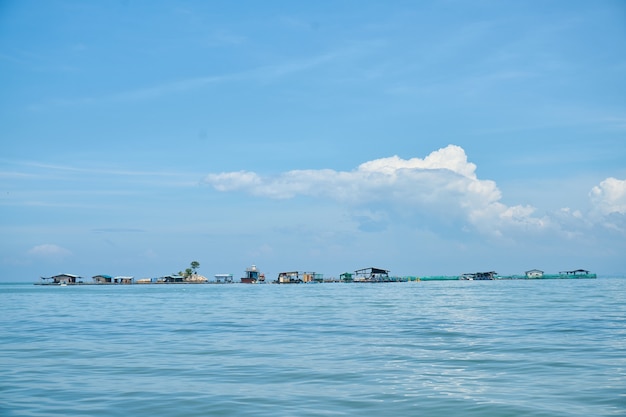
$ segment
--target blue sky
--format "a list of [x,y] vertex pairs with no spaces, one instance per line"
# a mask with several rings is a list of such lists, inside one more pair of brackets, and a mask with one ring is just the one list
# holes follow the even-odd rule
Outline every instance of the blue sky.
[[98,274],[156,277],[185,269],[193,259],[200,262],[200,274],[234,273],[237,278],[253,262],[272,279],[282,270],[307,270],[330,276],[370,266],[385,268],[397,275],[448,275],[488,270],[506,274],[537,268],[550,272],[583,268],[602,274],[626,274],[626,4],[621,1],[324,1],[314,2],[0,1],[0,281],[21,281],[66,272],[89,277]]

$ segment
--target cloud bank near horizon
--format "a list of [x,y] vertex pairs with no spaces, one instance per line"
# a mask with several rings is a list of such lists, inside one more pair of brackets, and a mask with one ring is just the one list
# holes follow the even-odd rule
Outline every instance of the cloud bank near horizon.
[[475,164],[469,162],[464,149],[456,145],[449,145],[431,153],[424,158],[403,159],[397,156],[388,157],[365,162],[352,171],[336,171],[331,169],[309,170],[292,170],[273,176],[264,176],[248,171],[213,173],[206,176],[203,182],[222,192],[244,192],[254,196],[278,199],[289,199],[299,196],[306,196],[337,201],[353,209],[373,207],[382,212],[398,214],[405,218],[419,218],[429,222],[455,223],[464,229],[473,229],[486,235],[503,236],[512,231],[539,232],[545,230],[565,230],[573,224],[572,219],[588,228],[591,222],[601,224],[611,229],[626,233],[626,229],[621,226],[626,213],[626,180],[607,178],[592,189],[589,195],[593,210],[585,215],[579,211],[564,207],[559,214],[536,215],[537,209],[530,205],[507,205],[502,202],[502,194],[494,180],[477,178]]

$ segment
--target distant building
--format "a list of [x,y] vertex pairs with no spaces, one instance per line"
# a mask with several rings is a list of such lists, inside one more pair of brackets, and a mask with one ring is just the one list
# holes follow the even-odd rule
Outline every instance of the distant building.
[[559,272],[560,275],[571,276],[575,277],[582,276],[586,276],[590,275],[590,271],[582,269],[576,269],[578,270],[567,271],[563,271]]
[[47,277],[41,277],[42,281],[47,284],[82,284],[82,277],[77,275],[69,274],[60,274],[55,276]]
[[232,283],[233,281],[233,274],[217,274],[213,277],[215,277],[215,282],[218,283]]
[[277,283],[281,284],[302,283],[303,281],[298,271],[291,271],[287,272],[280,272],[276,281]]
[[493,271],[489,271],[487,272],[465,273],[460,276],[461,281],[462,280],[494,280],[497,275],[497,272]]
[[92,277],[94,283],[99,284],[108,284],[112,283],[112,277],[108,275],[97,275]]
[[184,277],[180,275],[176,275],[172,274],[174,275],[169,275],[161,277],[158,281],[158,282],[165,283],[180,283],[184,282]]
[[341,274],[340,275],[340,281],[347,282],[353,282],[353,273],[345,272]]
[[525,272],[526,278],[533,279],[542,278],[544,275],[544,271],[542,271],[537,269],[533,269]]
[[99,284],[130,284],[134,283],[134,277],[130,276],[120,276],[112,277],[108,275],[100,274],[102,275],[97,275],[92,277],[94,283]]
[[117,276],[113,278],[113,283],[118,284],[133,284],[134,282],[134,277],[130,276]]
[[389,270],[386,270],[378,268],[371,267],[369,268],[360,269],[355,271],[355,275],[354,282],[382,282],[389,281]]
[[274,282],[281,284],[296,283],[323,282],[323,275],[312,272],[289,271],[279,273],[277,280]]

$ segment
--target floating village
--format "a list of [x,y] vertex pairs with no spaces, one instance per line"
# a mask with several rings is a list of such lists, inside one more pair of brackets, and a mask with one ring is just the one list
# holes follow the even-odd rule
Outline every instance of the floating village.
[[242,277],[236,279],[233,274],[215,274],[212,280],[196,273],[197,266],[182,273],[168,275],[156,278],[140,278],[136,279],[132,276],[112,276],[103,274],[93,276],[90,281],[80,276],[66,273],[42,278],[35,285],[117,285],[200,284],[309,284],[332,283],[381,283],[461,280],[465,281],[537,279],[593,279],[597,278],[596,274],[584,269],[562,271],[557,274],[546,274],[543,270],[533,269],[519,275],[500,275],[494,271],[466,273],[456,276],[396,276],[390,275],[390,270],[380,268],[370,267],[340,274],[338,278],[326,278],[321,273],[294,271],[280,272],[275,280],[266,280],[265,274],[259,271],[255,264],[245,269]]

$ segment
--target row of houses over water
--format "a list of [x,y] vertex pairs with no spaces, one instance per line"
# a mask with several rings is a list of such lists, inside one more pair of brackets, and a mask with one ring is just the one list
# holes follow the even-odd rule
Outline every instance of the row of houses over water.
[[566,279],[597,278],[597,275],[592,273],[588,270],[580,269],[568,271],[562,271],[557,274],[546,274],[543,270],[533,269],[531,270],[525,271],[524,275],[499,275],[497,272],[493,271],[470,273],[464,273],[458,278],[461,280],[485,280],[508,279]]
[[575,279],[596,278],[596,275],[587,270],[581,269],[566,271],[562,271],[557,274],[545,274],[543,270],[533,269],[527,271],[522,275],[500,275],[494,271],[467,273],[456,276],[391,276],[389,270],[373,267],[365,268],[340,274],[338,278],[325,278],[323,274],[314,272],[292,271],[280,272],[275,280],[267,281],[264,273],[260,272],[255,264],[244,271],[244,276],[236,280],[233,274],[216,274],[212,280],[197,274],[185,276],[176,274],[153,278],[142,278],[136,279],[131,276],[113,276],[101,274],[93,276],[91,280],[86,282],[83,277],[71,274],[62,274],[41,278],[37,285],[68,285],[91,284],[109,285],[114,284],[122,285],[135,284],[200,284],[204,283],[227,284],[236,282],[250,284],[262,284],[266,283],[279,284],[324,283],[336,282],[353,283],[369,283],[448,280],[485,280],[508,279]]
[[90,284],[99,284],[103,285],[110,284],[119,284],[123,285],[134,284],[157,284],[180,283],[204,283],[209,281],[206,278],[196,274],[189,276],[175,275],[168,275],[156,278],[144,278],[136,279],[132,276],[113,276],[102,274],[93,276],[91,282],[87,281],[82,277],[74,274],[63,273],[49,277],[41,277],[37,284],[42,285],[67,285]]

